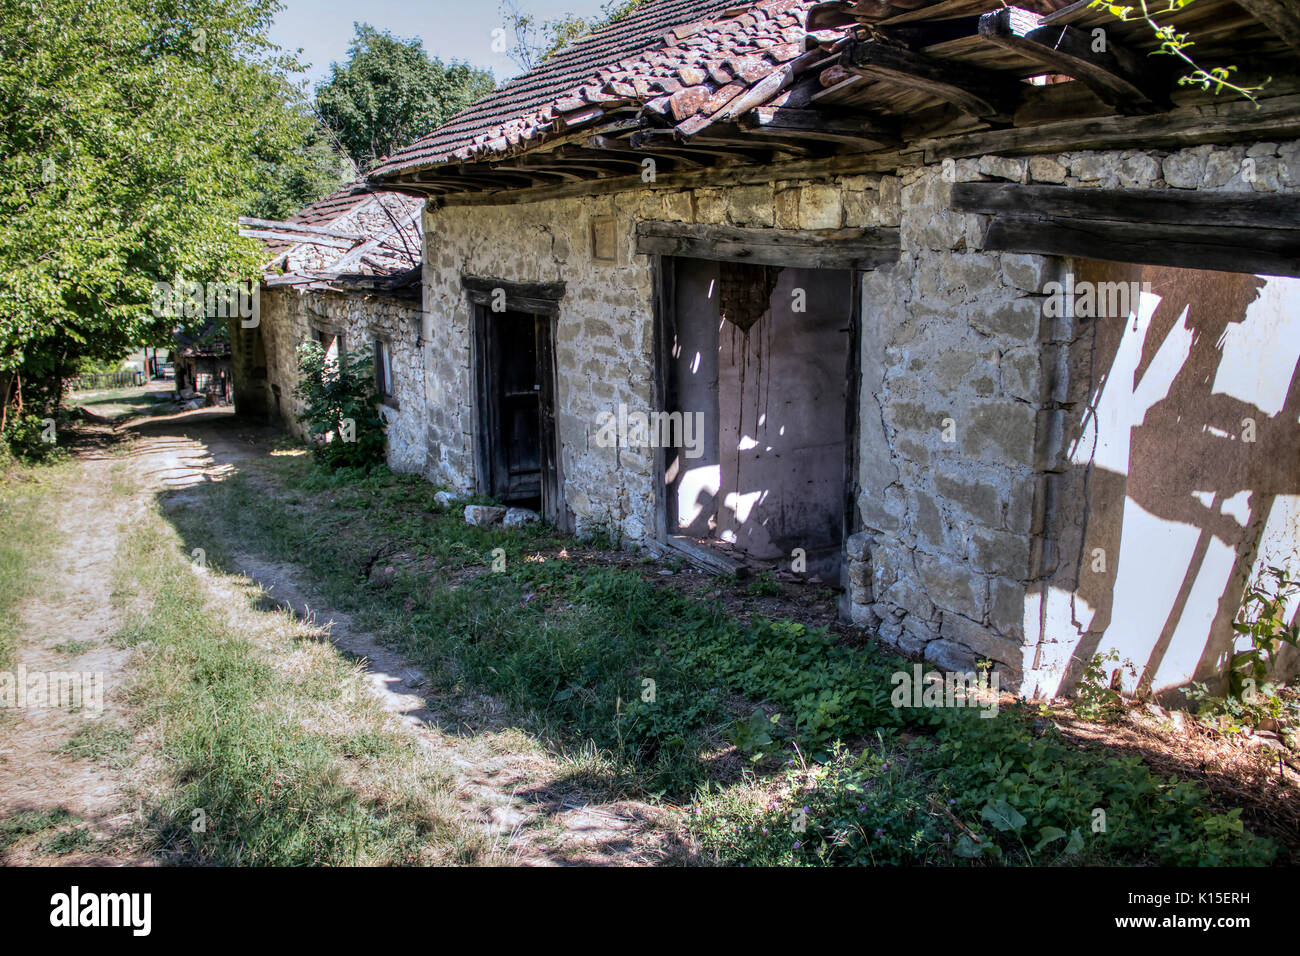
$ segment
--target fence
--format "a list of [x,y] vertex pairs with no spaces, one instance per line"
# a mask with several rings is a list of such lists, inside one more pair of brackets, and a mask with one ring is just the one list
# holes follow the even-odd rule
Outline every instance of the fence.
[[88,373],[73,378],[68,382],[71,390],[80,390],[131,387],[145,384],[145,377],[143,371],[123,371],[107,373]]

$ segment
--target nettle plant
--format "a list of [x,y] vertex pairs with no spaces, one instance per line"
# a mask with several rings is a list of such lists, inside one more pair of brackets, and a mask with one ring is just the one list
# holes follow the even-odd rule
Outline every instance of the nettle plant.
[[1258,693],[1283,646],[1300,647],[1300,623],[1288,620],[1288,606],[1300,590],[1300,582],[1293,581],[1285,569],[1271,566],[1265,568],[1247,588],[1234,627],[1235,632],[1248,640],[1248,647],[1234,652],[1230,660],[1229,674],[1231,695],[1248,703]]
[[298,418],[306,423],[316,459],[331,468],[351,468],[367,470],[385,461],[385,423],[380,410],[380,399],[375,385],[372,359],[364,353],[331,361],[319,343],[307,342],[297,346],[299,380],[294,389],[295,394],[304,404]]

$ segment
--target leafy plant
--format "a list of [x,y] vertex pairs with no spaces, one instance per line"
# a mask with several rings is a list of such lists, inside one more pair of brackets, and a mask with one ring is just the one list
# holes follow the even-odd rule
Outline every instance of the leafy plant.
[[7,423],[4,432],[0,436],[0,451],[6,451],[13,457],[32,464],[40,464],[59,458],[62,452],[55,443],[45,441],[46,427],[45,422],[38,416],[30,414],[12,416]]
[[1140,19],[1146,23],[1160,42],[1158,54],[1171,56],[1183,61],[1189,72],[1179,78],[1179,86],[1196,86],[1216,94],[1228,90],[1254,103],[1271,78],[1257,86],[1247,87],[1232,83],[1230,78],[1238,67],[1232,65],[1203,69],[1192,57],[1188,51],[1195,45],[1189,33],[1177,31],[1174,26],[1157,22],[1154,16],[1175,13],[1190,5],[1195,0],[1165,0],[1166,6],[1153,14],[1146,0],[1138,0],[1139,9],[1105,0],[1091,0],[1090,8],[1104,10],[1123,22]]
[[385,455],[385,421],[379,409],[380,401],[374,381],[372,361],[364,354],[328,359],[320,343],[308,342],[297,347],[299,378],[294,392],[305,404],[298,418],[308,423],[308,432],[313,442],[313,453],[320,462],[332,468],[352,468],[367,469],[383,463]]
[[[1085,666],[1075,691],[1074,711],[1086,720],[1109,722],[1118,718],[1124,711],[1123,697],[1118,687],[1121,668],[1119,654],[1114,648],[1104,653],[1095,654]],[[1136,671],[1130,661],[1124,661],[1122,666],[1127,666],[1131,672]]]
[[1230,695],[1251,704],[1263,684],[1282,646],[1297,647],[1300,640],[1300,623],[1287,621],[1288,605],[1300,590],[1300,583],[1292,580],[1286,570],[1269,565],[1247,588],[1233,630],[1248,640],[1248,647],[1232,654],[1229,664]]

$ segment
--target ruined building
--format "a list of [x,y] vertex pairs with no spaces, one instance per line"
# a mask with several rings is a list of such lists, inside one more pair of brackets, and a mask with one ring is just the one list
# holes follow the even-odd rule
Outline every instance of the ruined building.
[[582,39],[378,165],[369,186],[421,201],[420,302],[392,298],[393,289],[345,289],[338,268],[288,295],[273,275],[261,290],[261,323],[239,345],[264,370],[262,410],[286,418],[293,344],[308,334],[390,341],[397,421],[390,437],[393,463],[449,488],[534,505],[561,529],[610,531],[627,543],[685,551],[700,561],[768,563],[843,583],[843,614],[904,651],[955,669],[989,658],[1027,693],[1054,694],[1099,649],[1134,661],[1141,686],[1160,693],[1221,672],[1245,582],[1266,563],[1296,568],[1300,494],[1300,98],[1295,81],[1300,28],[1274,0],[1202,0],[1166,19],[1193,36],[1200,66],[1237,65],[1239,83],[1272,78],[1254,101],[1177,83],[1187,64],[1149,53],[1160,45],[1148,25],[1056,0],[1006,7],[989,0],[811,3],[794,0],[651,0],[629,17]]

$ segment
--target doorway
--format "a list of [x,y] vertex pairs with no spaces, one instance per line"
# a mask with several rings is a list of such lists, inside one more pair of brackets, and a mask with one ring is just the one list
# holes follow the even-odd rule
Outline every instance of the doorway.
[[852,511],[850,488],[856,332],[852,269],[813,269],[676,257],[663,262],[670,277],[661,300],[668,306],[663,322],[665,410],[697,416],[704,435],[692,458],[679,449],[667,449],[663,460],[667,535],[681,544],[705,546],[747,566],[791,569],[832,584],[839,583],[842,546]]
[[513,309],[495,312],[485,306],[476,307],[475,333],[478,406],[477,450],[479,491],[513,506],[533,509],[558,526],[563,520],[556,441],[554,403],[555,383],[552,317]]

